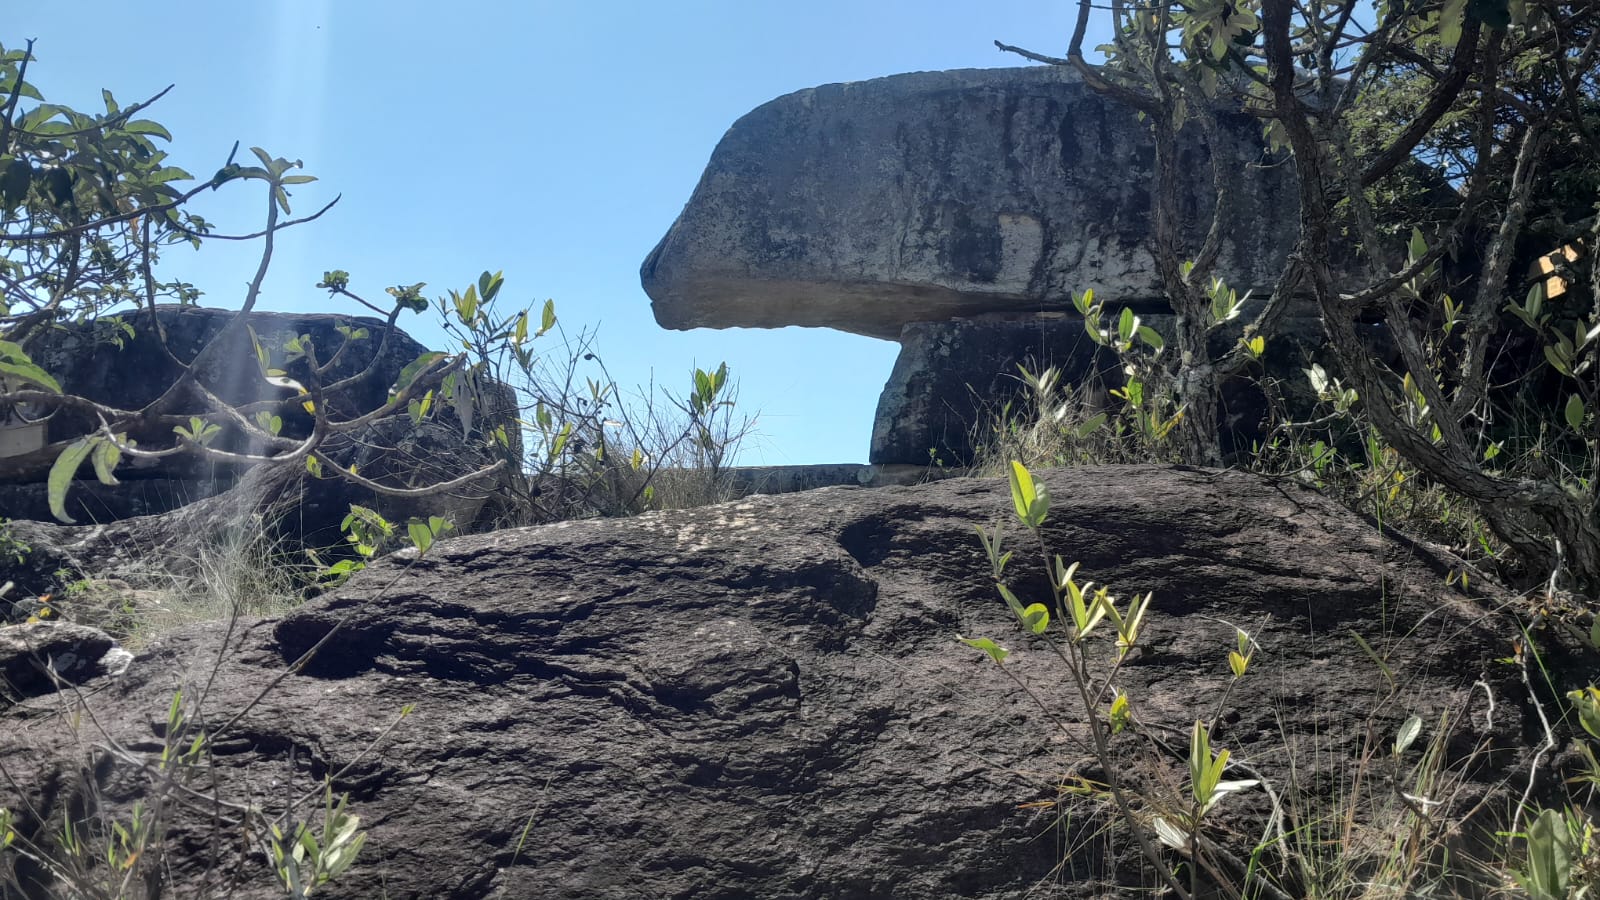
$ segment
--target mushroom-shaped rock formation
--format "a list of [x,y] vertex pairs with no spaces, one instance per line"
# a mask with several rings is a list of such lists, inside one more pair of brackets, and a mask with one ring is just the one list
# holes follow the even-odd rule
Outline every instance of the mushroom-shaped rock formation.
[[[1115,301],[1164,309],[1158,273],[1149,248],[1152,138],[1134,110],[1093,92],[1073,71],[1057,66],[916,73],[804,90],[770,101],[737,121],[720,142],[687,206],[641,269],[657,321],[666,328],[822,326],[893,340],[907,324],[992,313],[1071,310],[1071,293],[1089,288]],[[1289,165],[1272,165],[1257,121],[1236,113],[1221,116],[1221,144],[1208,148],[1193,127],[1182,131],[1182,168],[1203,177],[1187,178],[1180,203],[1189,244],[1199,247],[1214,204],[1209,155],[1222,153],[1239,183],[1217,274],[1238,289],[1271,287],[1298,233],[1295,178]]]
[[[1020,387],[1015,364],[1061,365],[1072,380],[1089,372],[1087,349],[1048,336],[1082,335],[1071,296],[1090,288],[1116,306],[1129,306],[1158,328],[1168,309],[1150,246],[1153,140],[1134,110],[1096,93],[1065,67],[1032,67],[918,73],[803,90],[766,103],[738,121],[720,142],[687,206],[641,268],[657,321],[667,328],[820,326],[902,342],[902,355],[880,399],[870,457],[874,464],[927,464],[931,453],[952,465],[970,461],[975,410],[997,409]],[[1297,187],[1292,165],[1268,152],[1257,120],[1219,111],[1219,141],[1207,146],[1194,126],[1180,132],[1183,230],[1179,248],[1199,249],[1216,206],[1211,161],[1217,153],[1236,184],[1216,274],[1238,290],[1271,290],[1298,235]],[[1224,400],[1248,447],[1252,426],[1238,410],[1259,405],[1242,395]],[[1276,349],[1297,361],[1321,342]]]

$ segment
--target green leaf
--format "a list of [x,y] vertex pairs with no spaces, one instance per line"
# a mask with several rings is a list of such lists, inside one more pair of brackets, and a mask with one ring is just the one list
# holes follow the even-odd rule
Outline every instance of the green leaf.
[[434,351],[424,353],[403,368],[391,390],[391,394],[398,394],[405,390],[416,378],[419,373],[446,356],[443,352]]
[[1439,15],[1439,32],[1441,44],[1446,48],[1454,48],[1460,39],[1465,16],[1467,0],[1445,0],[1443,7]]
[[1563,900],[1568,897],[1572,870],[1573,841],[1571,833],[1559,811],[1547,808],[1541,811],[1527,829],[1527,869],[1519,880],[1530,893],[1539,899]]
[[434,542],[434,536],[426,524],[416,522],[408,524],[408,534],[418,551],[419,555],[425,555]]
[[544,304],[541,316],[541,324],[536,336],[541,336],[549,331],[556,325],[557,321],[554,302],[553,299],[547,299]]
[[24,384],[30,384],[44,389],[52,393],[61,394],[62,390],[58,382],[43,370],[29,361],[20,361],[0,356],[0,376],[6,376]]
[[131,134],[149,135],[160,137],[170,142],[172,137],[169,131],[163,126],[153,121],[147,120],[134,120],[126,123],[122,126],[122,130]]
[[1201,720],[1196,719],[1191,734],[1191,749],[1189,761],[1192,794],[1199,805],[1204,807],[1207,803],[1216,780],[1220,780],[1220,774],[1213,776],[1214,762],[1210,752],[1209,736]]
[[[114,476],[113,471],[120,460],[121,451],[115,443],[102,439],[96,442],[91,455],[91,461],[98,480],[105,485],[116,485],[120,482]],[[125,440],[126,435],[117,435],[117,440]]]
[[989,655],[997,664],[1002,664],[1010,652],[988,638],[969,639],[958,635],[958,639],[963,643],[982,651]]
[[497,295],[503,283],[503,272],[490,273],[486,271],[481,273],[478,282],[478,291],[485,303],[492,301]]
[[1394,746],[1394,751],[1396,755],[1404,753],[1420,734],[1422,726],[1422,719],[1418,716],[1412,714],[1402,725],[1397,735]]
[[434,396],[434,391],[429,390],[420,401],[415,399],[411,400],[408,404],[408,414],[414,424],[420,424],[430,411]]
[[1109,717],[1113,734],[1120,733],[1133,721],[1127,693],[1118,693],[1111,704]]
[[1102,412],[1091,417],[1078,425],[1074,430],[1074,436],[1079,440],[1083,440],[1102,427],[1106,422],[1108,418],[1107,414]]
[[1121,341],[1125,343],[1131,340],[1138,325],[1138,320],[1130,307],[1123,307],[1118,324],[1118,335]]
[[1249,658],[1235,650],[1230,650],[1228,656],[1230,669],[1235,678],[1242,678],[1248,668],[1249,662]]
[[1561,352],[1557,345],[1545,344],[1543,348],[1543,352],[1548,362],[1560,373],[1569,377],[1574,377],[1568,361]]
[[1600,740],[1600,690],[1592,685],[1585,688],[1566,693],[1568,699],[1573,701],[1577,711],[1580,725],[1593,737]]
[[469,285],[464,295],[451,291],[451,298],[459,319],[464,325],[470,325],[475,318],[479,307],[479,301],[476,288]]
[[[1096,590],[1090,598],[1086,598],[1085,593],[1092,586],[1092,582],[1080,586],[1072,579],[1072,574],[1079,565],[1075,563],[1058,577],[1066,596],[1068,611],[1073,620],[1075,632],[1074,639],[1078,641],[1085,639],[1106,614],[1108,610],[1114,610],[1109,601],[1108,591],[1102,587]],[[1058,557],[1056,568],[1060,569],[1060,561]]]
[[1387,681],[1392,687],[1395,683],[1393,672],[1386,662],[1380,657],[1366,640],[1358,633],[1352,630],[1350,634],[1364,652],[1377,666]]
[[1097,317],[1086,317],[1083,321],[1085,333],[1094,343],[1102,345],[1106,344],[1107,338],[1100,327]]
[[1047,628],[1050,621],[1050,615],[1048,609],[1044,604],[1034,603],[1026,607],[1023,611],[1022,620],[1024,625],[1030,629],[1034,634],[1042,634]]
[[193,176],[184,169],[177,167],[162,167],[145,176],[144,181],[152,185],[161,185],[176,181],[183,181],[192,180]]
[[1567,423],[1573,430],[1580,430],[1585,417],[1585,404],[1579,395],[1575,394],[1569,397],[1564,409],[1564,416]]
[[41,103],[23,116],[17,124],[17,128],[22,131],[37,134],[37,128],[49,120],[66,113],[68,108],[58,104]]
[[1136,329],[1136,333],[1139,338],[1152,349],[1158,352],[1164,348],[1164,340],[1159,333],[1152,328],[1148,326],[1141,325]]
[[82,463],[92,452],[96,439],[92,437],[85,437],[64,448],[53,464],[47,477],[48,504],[52,515],[65,524],[77,524],[67,513],[64,504],[69,487]]
[[1011,465],[1010,480],[1011,493],[1015,510],[1024,524],[1033,529],[1041,527],[1046,520],[1049,508],[1049,498],[1048,491],[1042,483],[1036,483],[1027,468],[1019,461],[1014,460]]
[[997,582],[996,585],[997,589],[1008,606],[1019,619],[1025,619],[1026,615],[1025,609],[1018,599],[1005,583]]

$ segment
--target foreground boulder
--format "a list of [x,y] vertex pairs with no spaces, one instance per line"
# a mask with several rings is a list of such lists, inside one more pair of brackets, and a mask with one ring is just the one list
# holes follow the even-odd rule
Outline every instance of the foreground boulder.
[[[1071,311],[1071,293],[1090,289],[1113,302],[1165,309],[1150,243],[1152,140],[1136,111],[1095,93],[1065,66],[918,73],[803,90],[771,101],[737,121],[717,147],[684,211],[642,266],[642,281],[659,323],[667,328],[821,326],[897,340],[904,325],[986,313]],[[1183,130],[1183,169],[1209,173],[1211,154],[1222,154],[1241,181],[1216,274],[1238,289],[1271,289],[1299,232],[1294,173],[1289,165],[1268,165],[1259,122],[1235,113],[1222,115],[1222,146],[1204,146],[1191,128]],[[1186,179],[1180,206],[1188,225],[1186,246],[1199,247],[1215,201],[1210,176]]]
[[[575,522],[447,540],[418,562],[387,557],[340,590],[280,620],[178,632],[141,654],[115,684],[90,682],[79,695],[94,717],[54,715],[61,698],[34,698],[14,708],[0,744],[0,804],[21,811],[21,838],[47,842],[73,807],[54,787],[83,771],[114,816],[151,784],[133,763],[159,751],[172,694],[182,688],[215,745],[193,788],[235,806],[202,805],[167,844],[180,895],[278,896],[258,851],[214,822],[247,804],[278,816],[287,797],[311,793],[329,776],[370,831],[357,865],[327,891],[330,896],[407,898],[1088,897],[1141,889],[1126,837],[1104,840],[1105,807],[1057,793],[1062,779],[1105,777],[1085,749],[1062,671],[1043,645],[1024,636],[996,596],[972,526],[1010,517],[1004,481],[955,479],[918,487],[821,490],[625,520]],[[1411,765],[1446,712],[1454,724],[1440,751],[1451,765],[1432,795],[1445,818],[1476,802],[1501,810],[1521,790],[1538,724],[1514,669],[1497,665],[1519,633],[1444,587],[1443,564],[1306,489],[1237,472],[1109,466],[1047,473],[1055,501],[1046,541],[1120,594],[1155,591],[1145,636],[1119,678],[1145,731],[1177,747],[1170,760],[1140,736],[1118,738],[1136,784],[1182,786],[1184,733],[1221,703],[1215,741],[1316,814],[1332,809],[1363,756],[1382,755],[1408,715],[1427,723]],[[1070,740],[982,654],[956,642],[957,634],[995,638],[1015,652],[1006,664],[1064,721]],[[1249,791],[1230,796],[1214,814],[1237,834],[1260,834],[1270,803]],[[1012,527],[1014,584],[1031,600],[1043,589],[1034,550]],[[1239,625],[1260,642],[1248,676],[1233,685],[1226,660]],[[1390,783],[1374,776],[1378,800],[1349,811],[1361,829],[1392,799]],[[124,748],[83,768],[84,745]],[[321,644],[302,670],[284,671]]]

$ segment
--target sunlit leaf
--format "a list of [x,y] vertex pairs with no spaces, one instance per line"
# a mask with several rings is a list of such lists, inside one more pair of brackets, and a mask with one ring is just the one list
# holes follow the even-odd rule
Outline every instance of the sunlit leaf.
[[1406,719],[1400,728],[1395,741],[1394,750],[1397,755],[1404,753],[1421,733],[1422,720],[1419,716],[1413,715]]
[[[102,484],[115,486],[120,483],[113,472],[121,457],[121,450],[115,443],[100,438],[95,445],[91,454],[91,462],[97,478]],[[126,435],[116,435],[118,440],[124,440]]]
[[1048,627],[1050,620],[1049,610],[1044,604],[1036,603],[1027,606],[1023,611],[1022,618],[1023,624],[1036,634],[1043,633]]
[[1118,693],[1111,704],[1109,717],[1113,734],[1118,733],[1126,728],[1132,721],[1131,709],[1127,694]]
[[984,652],[998,664],[1002,664],[1009,654],[1009,651],[987,638],[970,639],[957,635],[961,642]]
[[1049,494],[1043,483],[1036,483],[1028,469],[1019,461],[1011,461],[1010,484],[1014,507],[1020,519],[1030,528],[1036,529],[1042,526],[1047,517],[1049,508]]
[[47,495],[50,512],[60,521],[67,524],[75,524],[75,520],[68,515],[65,508],[65,501],[69,487],[82,463],[91,453],[97,440],[93,437],[85,437],[64,448],[53,463],[47,477]]

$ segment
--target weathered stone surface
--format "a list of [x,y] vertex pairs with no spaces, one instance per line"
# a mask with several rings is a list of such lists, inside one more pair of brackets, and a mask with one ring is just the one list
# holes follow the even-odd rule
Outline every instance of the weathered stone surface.
[[[1045,646],[1024,636],[996,596],[972,526],[1000,517],[1011,504],[1004,481],[955,479],[912,488],[835,488],[626,520],[576,522],[448,540],[408,570],[402,557],[383,559],[340,591],[278,621],[176,633],[139,656],[114,689],[82,691],[109,740],[139,755],[156,752],[174,689],[200,704],[217,749],[194,789],[272,810],[331,775],[371,832],[357,866],[326,892],[335,897],[450,898],[1105,897],[1137,889],[1126,839],[1103,840],[1104,810],[1086,803],[1066,819],[1050,808],[1062,776],[1101,777],[1078,739],[1067,740],[985,656],[955,642],[956,634],[993,637],[1015,651],[1006,664],[1080,735],[1062,672]],[[1144,640],[1121,674],[1141,722],[1184,752],[1181,735],[1228,692],[1215,738],[1284,791],[1301,784],[1324,811],[1358,765],[1375,778],[1371,756],[1411,713],[1432,727],[1448,709],[1456,732],[1442,750],[1452,761],[1482,750],[1435,799],[1503,810],[1531,759],[1524,736],[1542,733],[1513,667],[1495,665],[1519,633],[1443,586],[1442,564],[1306,489],[1241,473],[1145,466],[1046,472],[1054,499],[1046,541],[1120,592],[1155,591]],[[32,720],[0,742],[0,805],[29,811],[16,826],[24,839],[40,839],[69,807],[50,787],[79,769],[80,743],[53,698],[24,701],[7,716]],[[239,858],[236,833],[217,834],[210,803],[173,834],[171,871],[186,897],[225,885],[233,898],[280,896],[256,855],[245,860],[246,883],[227,883]],[[1125,733],[1131,780],[1182,787],[1186,764]],[[1220,828],[1259,836],[1270,805],[1258,792],[1239,792],[1213,811]],[[115,812],[144,791],[137,769],[110,757],[94,770]],[[1225,657],[1237,623],[1261,642],[1247,677],[1232,687]],[[308,666],[255,699],[290,663],[332,635]],[[1350,635],[1355,632],[1384,655],[1394,690]],[[1017,576],[1039,563],[1012,532]],[[416,711],[374,747],[373,740],[411,703]],[[1035,600],[1044,581],[1022,577],[1018,590]]]
[[[894,340],[906,324],[988,313],[1071,310],[1070,293],[1088,288],[1118,303],[1158,303],[1161,293],[1149,243],[1151,139],[1133,111],[1094,93],[1063,66],[917,73],[803,90],[769,102],[740,119],[720,142],[686,208],[641,268],[658,322],[667,328],[823,326]],[[1223,114],[1224,146],[1205,148],[1190,128],[1183,131],[1183,170],[1209,173],[1210,153],[1222,153],[1242,181],[1217,273],[1238,289],[1271,288],[1299,230],[1292,167],[1266,164],[1259,122],[1238,114]],[[1189,246],[1198,248],[1214,202],[1209,176],[1186,179],[1181,203]]]
[[[237,315],[233,310],[159,305],[155,313],[172,355],[164,350],[147,312],[128,313],[121,318],[124,328],[109,319],[40,331],[26,346],[34,361],[56,376],[65,391],[118,409],[139,410],[160,397],[179,378],[184,366]],[[354,342],[334,363],[323,384],[332,384],[367,372],[365,377],[325,396],[326,406],[333,419],[349,419],[382,406],[396,377],[426,349],[398,328],[383,342],[383,322],[370,317],[253,312],[247,321],[272,359],[291,378],[306,384],[309,377],[305,360],[286,361],[283,345],[299,335],[309,335],[322,363],[331,360],[344,341],[338,326],[366,328],[369,337]],[[156,460],[127,460],[117,474],[129,484],[70,497],[68,512],[75,520],[102,521],[158,513],[227,488],[242,474],[237,467],[188,454]],[[197,382],[232,405],[289,398],[291,392],[261,378],[249,332],[242,330],[205,371],[197,372]],[[50,518],[43,482],[56,454],[48,448],[0,458],[0,511],[11,517]],[[46,419],[40,439],[48,443],[69,441],[99,426],[89,413],[61,409]],[[294,402],[279,406],[285,436],[300,437],[309,434],[311,419]],[[132,429],[129,436],[147,446],[166,446],[172,439],[170,423]],[[231,451],[259,452],[224,433],[217,446]],[[173,411],[205,409],[197,398],[189,397]]]
[[1116,357],[1098,346],[1086,335],[1081,318],[1058,316],[985,318],[910,324],[901,333],[902,348],[880,397],[873,429],[869,460],[875,464],[930,464],[935,460],[952,468],[973,463],[975,429],[987,428],[998,417],[1005,404],[1025,393],[1019,365],[1037,373],[1050,365],[1059,367],[1065,384],[1073,385],[1100,379],[1115,387],[1122,382]]
[[[26,347],[36,363],[56,375],[64,391],[120,409],[138,410],[161,396],[180,376],[183,363],[190,361],[238,314],[234,310],[163,305],[155,311],[172,357],[164,351],[146,312],[124,314],[122,321],[134,331],[131,336],[104,321],[83,325],[58,327],[41,333]],[[344,341],[337,326],[364,327],[370,336],[352,343],[324,380],[328,384],[366,371],[381,348],[383,321],[370,317],[318,314],[251,312],[247,322],[276,365],[284,361],[283,344],[299,335],[309,335],[322,362],[328,362]],[[196,374],[199,383],[231,405],[284,398],[286,392],[261,378],[248,332],[241,332],[233,343],[223,349],[215,364]],[[399,328],[390,336],[369,377],[325,399],[331,416],[349,418],[382,406],[400,370],[427,350]],[[63,410],[50,418],[49,440],[68,440],[95,426],[81,416]],[[282,365],[288,376],[304,383],[308,377],[304,360]],[[296,434],[297,420],[286,415],[285,434]]]
[[[38,454],[0,459],[0,517],[52,523],[51,527],[15,525],[38,545],[34,560],[19,564],[0,558],[0,581],[12,576],[21,590],[42,591],[59,582],[52,572],[130,575],[147,562],[160,569],[241,522],[260,517],[293,546],[326,546],[342,542],[338,527],[352,502],[371,507],[399,523],[412,516],[444,515],[464,529],[474,524],[494,484],[481,483],[422,498],[397,498],[330,478],[310,487],[303,471],[249,476],[251,470],[191,454],[157,461],[127,460],[117,468],[120,485],[100,485],[86,465],[67,494],[65,509],[75,522],[103,524],[138,518],[126,527],[55,529],[44,478],[54,455]],[[309,336],[321,362],[334,362],[323,384],[355,380],[324,398],[332,420],[348,420],[382,407],[402,369],[427,350],[398,328],[384,340],[384,322],[367,317],[260,312],[249,315],[249,327],[289,377],[309,383],[305,360],[286,361],[282,345],[298,336]],[[514,393],[500,385],[466,436],[452,415],[414,425],[403,412],[328,438],[321,450],[332,460],[388,487],[417,488],[449,481],[493,463],[484,428],[514,417]],[[28,345],[35,362],[58,375],[64,391],[118,408],[139,409],[156,399],[181,375],[182,367],[164,352],[146,313],[126,315],[132,334],[105,322],[49,330]],[[249,334],[244,332],[196,380],[226,402],[239,405],[289,396],[261,377]],[[161,306],[156,313],[174,358],[191,361],[236,315],[230,310]],[[50,441],[68,441],[92,427],[84,417],[60,410],[47,421]],[[285,436],[307,436],[311,420],[295,402],[279,406]],[[345,340],[339,326],[363,328],[369,333],[332,359]],[[133,436],[147,446],[171,443],[170,424],[161,432]],[[229,498],[163,519],[164,514],[224,493]],[[224,432],[223,449],[261,451],[230,445]]]
[[[115,485],[106,485],[94,480],[78,480],[73,483],[65,502],[67,513],[77,522],[109,522],[137,516],[157,515],[225,491],[236,483],[240,473],[231,467],[219,466],[207,476],[198,472],[192,477],[140,477],[130,472]],[[23,520],[56,521],[49,510],[47,485],[42,482],[0,482],[0,510],[9,518]]]
[[[299,465],[265,465],[250,470],[223,492],[156,514],[127,517],[98,524],[69,525],[18,518],[7,525],[12,537],[30,548],[22,560],[0,555],[0,582],[15,581],[15,598],[54,591],[78,577],[123,578],[136,584],[166,574],[187,574],[200,558],[202,548],[223,541],[231,531],[262,532],[284,552],[343,545],[341,524],[353,503],[373,509],[401,526],[409,519],[443,515],[463,531],[474,527],[496,483],[493,476],[443,492],[413,497],[387,495],[333,476],[315,480]],[[492,454],[481,444],[461,440],[460,429],[429,421],[416,426],[405,415],[381,420],[355,434],[331,438],[325,449],[331,459],[383,485],[399,488],[423,487],[459,478],[492,464]]]
[[947,477],[948,473],[938,468],[925,465],[908,465],[814,464],[808,465],[737,467],[727,471],[732,499],[757,494],[780,494],[811,490],[816,488],[846,485],[868,487],[901,486],[918,484]]
[[118,648],[110,637],[97,629],[74,624],[43,622],[7,625],[0,618],[0,709],[22,698],[55,692],[58,684],[78,684],[98,676],[118,673],[125,664],[131,661],[131,656]]

